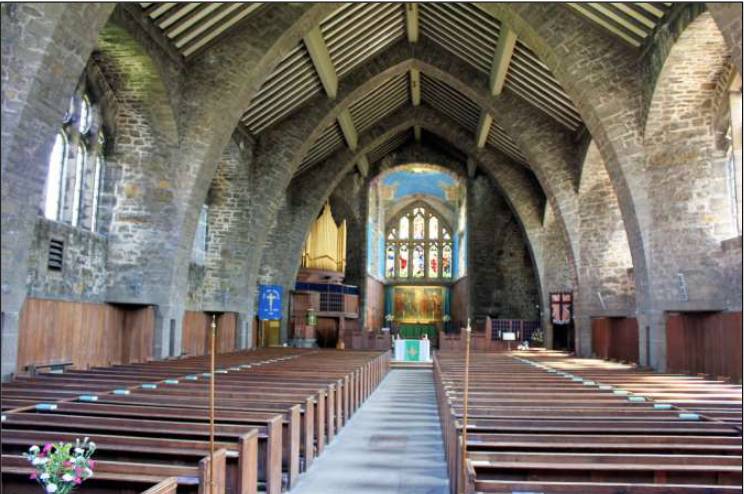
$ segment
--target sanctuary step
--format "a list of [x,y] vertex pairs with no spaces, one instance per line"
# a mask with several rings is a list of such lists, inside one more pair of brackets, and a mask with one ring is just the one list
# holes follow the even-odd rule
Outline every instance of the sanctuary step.
[[396,361],[392,360],[389,367],[396,369],[433,369],[433,361],[425,362],[418,362]]

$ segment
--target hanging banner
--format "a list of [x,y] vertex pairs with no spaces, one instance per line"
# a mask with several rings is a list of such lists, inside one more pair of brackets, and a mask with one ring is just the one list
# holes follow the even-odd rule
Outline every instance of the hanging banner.
[[570,324],[572,317],[572,292],[556,292],[550,294],[551,319],[553,324]]
[[261,320],[277,320],[281,319],[282,298],[283,288],[279,285],[259,285],[259,295],[258,318]]

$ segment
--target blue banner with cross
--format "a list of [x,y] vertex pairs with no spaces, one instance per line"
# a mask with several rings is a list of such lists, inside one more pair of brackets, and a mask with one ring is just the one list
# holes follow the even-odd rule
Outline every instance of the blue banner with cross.
[[282,300],[283,288],[279,285],[259,285],[259,295],[258,318],[261,320],[277,320],[281,319],[282,313]]

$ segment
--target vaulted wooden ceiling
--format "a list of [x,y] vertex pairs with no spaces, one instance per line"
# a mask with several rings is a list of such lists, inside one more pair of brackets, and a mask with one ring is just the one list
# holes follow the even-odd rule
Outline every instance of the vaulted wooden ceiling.
[[[494,95],[506,90],[547,115],[569,131],[578,132],[584,124],[573,103],[549,69],[529,47],[496,18],[473,3],[346,3],[326,18],[286,55],[264,81],[241,120],[250,133],[257,135],[287,118],[313,98],[323,94],[333,98],[339,80],[393,44],[407,37],[412,42],[423,36],[481,72]],[[301,173],[322,161],[344,146],[354,149],[359,135],[388,115],[408,104],[424,104],[443,114],[473,135],[478,146],[492,146],[521,164],[527,161],[516,143],[477,103],[446,83],[428,75],[412,70],[390,78],[352,103],[324,130],[308,152],[296,173]],[[259,3],[140,3],[144,15],[154,24],[185,59],[191,58],[226,36],[249,16],[260,15],[265,6]],[[671,11],[672,3],[569,3],[564,6],[614,39],[638,50]],[[392,138],[367,156],[371,163],[409,140],[409,133]]]

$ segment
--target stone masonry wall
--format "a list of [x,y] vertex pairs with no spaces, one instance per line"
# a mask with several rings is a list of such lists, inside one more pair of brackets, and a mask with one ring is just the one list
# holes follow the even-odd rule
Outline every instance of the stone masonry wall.
[[[107,273],[105,268],[107,253],[107,241],[104,236],[59,222],[39,218],[34,233],[34,237],[29,256],[28,295],[32,297],[95,302],[104,302]],[[50,242],[52,239],[64,242],[63,259],[62,271],[50,271],[47,266]]]
[[468,255],[470,287],[470,301],[474,317],[489,315],[495,318],[512,318],[537,319],[537,312],[535,306],[539,304],[536,279],[523,234],[508,205],[496,191],[487,177],[481,175],[469,180],[468,195]]

